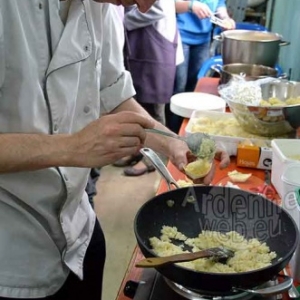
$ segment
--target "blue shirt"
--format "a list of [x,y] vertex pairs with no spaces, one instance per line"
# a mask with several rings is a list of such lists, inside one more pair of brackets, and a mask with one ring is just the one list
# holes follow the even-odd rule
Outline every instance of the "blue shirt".
[[[206,43],[210,41],[210,35],[212,28],[212,24],[209,18],[201,19],[197,16],[190,12],[185,13],[177,14],[177,22],[181,37],[184,44],[193,45],[198,45]],[[204,3],[208,5],[212,12],[216,12],[218,8],[222,7],[226,7],[225,0],[194,0],[194,2],[200,2]]]

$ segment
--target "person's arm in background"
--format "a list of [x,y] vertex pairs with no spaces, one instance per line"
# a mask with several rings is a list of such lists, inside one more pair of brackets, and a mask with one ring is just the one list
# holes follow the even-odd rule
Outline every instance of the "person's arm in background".
[[199,17],[200,19],[210,17],[213,13],[208,6],[204,3],[192,0],[188,1],[189,0],[175,0],[175,3],[176,13],[184,13],[189,12],[193,13]]
[[213,15],[214,14],[220,18],[225,21],[224,24],[224,29],[234,29],[235,27],[235,21],[229,17],[227,10],[226,5],[224,0],[219,0],[216,12],[212,12],[210,8],[204,3],[192,0],[175,0],[176,13],[184,13],[188,12],[193,13],[199,17],[200,19],[207,18]]
[[160,1],[156,1],[150,9],[145,13],[141,13],[136,4],[128,8],[125,8],[124,25],[126,29],[130,31],[136,29],[148,26],[153,24],[165,17],[165,15],[161,6],[161,2]]

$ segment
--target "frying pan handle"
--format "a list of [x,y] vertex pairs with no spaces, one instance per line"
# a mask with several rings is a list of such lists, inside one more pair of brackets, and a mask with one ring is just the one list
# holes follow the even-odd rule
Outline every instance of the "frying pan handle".
[[280,79],[288,79],[288,75],[285,73],[283,73],[276,78]]
[[285,46],[290,45],[290,42],[286,41],[281,41],[279,45],[280,46]]
[[233,289],[238,290],[250,293],[250,294],[259,295],[264,297],[265,296],[272,295],[276,295],[288,290],[292,287],[293,281],[293,279],[288,276],[282,275],[277,275],[285,279],[280,283],[279,284],[266,288],[253,290],[236,288]]
[[214,40],[221,42],[223,41],[223,37],[220,35],[216,35],[213,37],[213,41]]
[[167,183],[170,191],[171,189],[171,185],[173,185],[177,188],[181,188],[179,186],[166,167],[162,161],[159,157],[152,149],[148,148],[143,148],[139,151],[147,158],[148,158],[160,174],[163,176]]

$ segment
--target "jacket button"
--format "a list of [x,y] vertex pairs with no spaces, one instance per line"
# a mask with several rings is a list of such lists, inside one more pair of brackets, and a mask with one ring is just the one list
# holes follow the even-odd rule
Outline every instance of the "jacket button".
[[43,9],[43,7],[42,3],[39,3],[39,9]]
[[58,132],[58,127],[59,129],[58,124],[54,124],[53,126],[53,130],[54,132]]
[[85,114],[86,113],[89,113],[90,111],[90,107],[89,106],[85,106],[83,110]]

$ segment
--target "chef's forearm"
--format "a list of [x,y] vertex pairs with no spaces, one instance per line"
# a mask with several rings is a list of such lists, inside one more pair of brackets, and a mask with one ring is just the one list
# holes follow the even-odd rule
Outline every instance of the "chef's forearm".
[[65,166],[70,163],[71,153],[70,148],[72,144],[70,135],[56,135],[34,134],[0,134],[0,173],[4,173],[24,171],[31,171],[50,167]]
[[[148,133],[144,145],[145,147],[149,147],[155,151],[156,151],[165,155],[168,156],[170,155],[170,141],[173,141],[173,138],[169,138],[161,135],[150,133]],[[137,103],[135,99],[131,98],[124,102],[116,108],[113,112],[113,113],[123,111],[133,111],[139,113],[152,119],[153,119],[143,107]],[[170,130],[159,122],[155,120],[155,126],[154,128],[163,130],[171,132]]]

